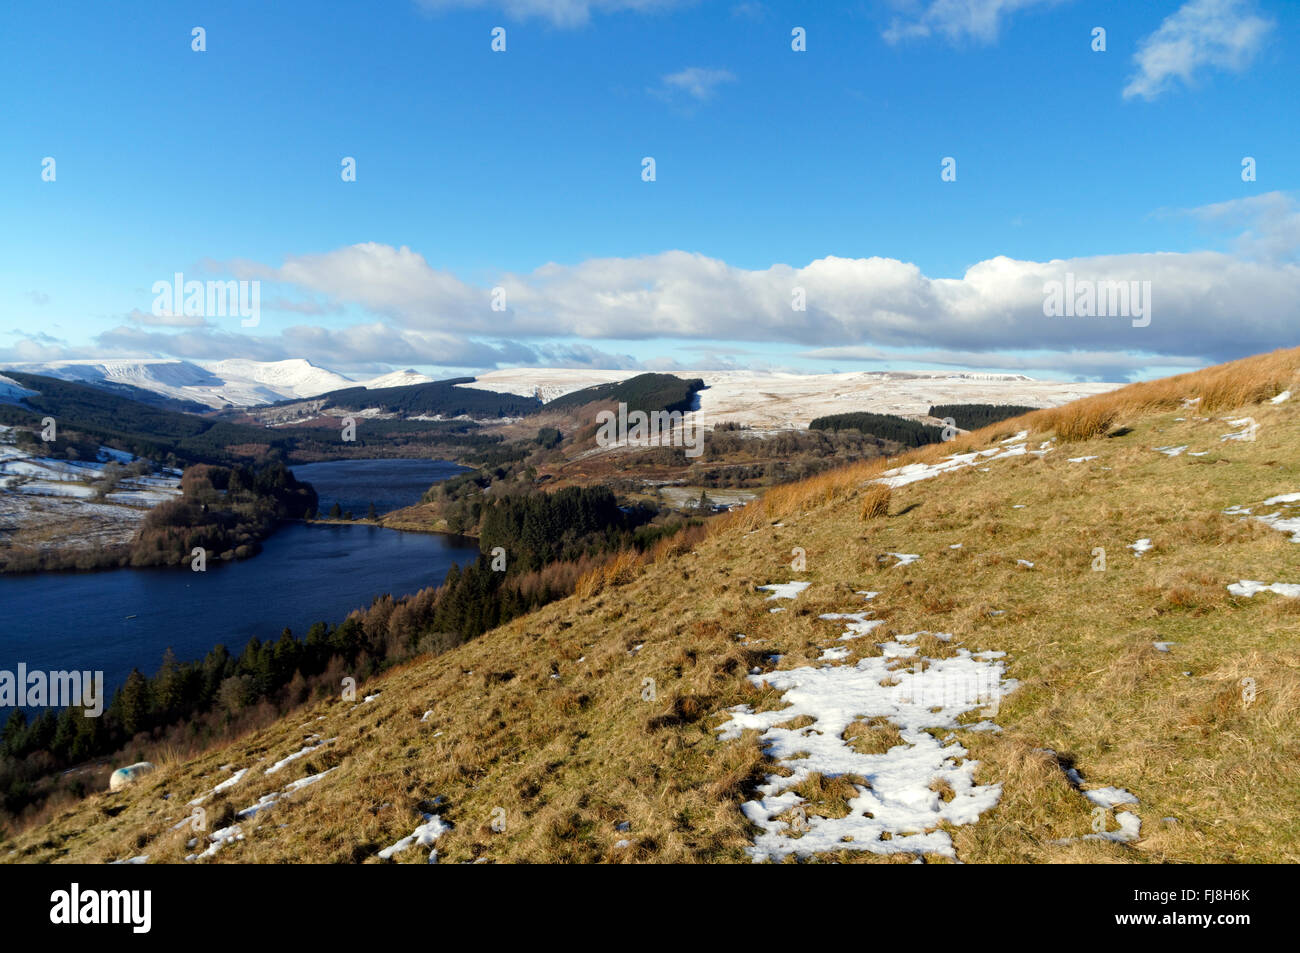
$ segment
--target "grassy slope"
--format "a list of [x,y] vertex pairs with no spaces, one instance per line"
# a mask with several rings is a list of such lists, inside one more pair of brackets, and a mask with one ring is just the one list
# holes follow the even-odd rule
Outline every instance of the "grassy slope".
[[[597,592],[556,603],[438,658],[413,663],[365,687],[383,693],[367,704],[323,703],[196,759],[168,764],[128,792],[95,794],[0,848],[0,859],[100,861],[147,852],[152,862],[181,860],[190,831],[170,831],[189,801],[229,775],[219,765],[255,766],[240,784],[207,802],[209,831],[230,822],[232,813],[296,778],[335,766],[339,769],[243,826],[248,838],[217,853],[214,861],[374,861],[378,850],[411,833],[434,797],[455,829],[438,840],[439,855],[450,861],[745,861],[750,832],[739,808],[753,781],[772,771],[753,736],[719,743],[714,729],[727,706],[779,707],[777,692],[751,685],[744,673],[779,651],[781,669],[811,663],[841,630],[817,614],[859,609],[858,588],[881,591],[871,606],[888,623],[877,632],[943,631],[971,650],[1002,650],[1021,688],[1001,703],[1002,734],[963,733],[981,783],[1002,782],[1002,802],[976,824],[951,830],[962,861],[1300,861],[1300,599],[1232,597],[1224,587],[1240,579],[1300,582],[1300,546],[1272,528],[1222,515],[1223,508],[1300,490],[1300,396],[1284,404],[1248,403],[1297,385],[1298,349],[1036,413],[906,457],[933,461],[958,448],[990,446],[1028,420],[1031,449],[1057,432],[1081,434],[1122,423],[1131,433],[1069,442],[1046,454],[991,462],[893,490],[888,516],[862,519],[863,485],[881,467],[865,464],[771,492],[690,551],[627,568]],[[1091,831],[1090,805],[1072,789],[1048,747],[1092,784],[1123,786],[1141,798],[1142,837],[1133,844],[1051,841]],[[754,586],[805,578],[813,586],[777,615]],[[263,768],[301,747],[310,732],[339,739],[266,778]],[[1226,417],[1247,414],[1261,425],[1255,442],[1221,442]],[[843,784],[808,790],[810,813],[842,813]],[[1209,455],[1168,457],[1150,448],[1185,443]],[[902,569],[876,556],[893,551],[922,554]],[[807,550],[807,572],[789,570],[792,548]],[[1150,536],[1155,549],[1138,559],[1125,546]],[[862,862],[908,859],[847,852],[837,859]],[[1105,547],[1108,569],[1092,572],[1093,548]],[[1240,681],[1256,681],[1258,698],[1244,705]],[[849,643],[856,658],[876,648],[866,637]],[[658,701],[641,700],[646,677],[656,679]],[[759,650],[737,644],[738,632],[767,641]],[[1180,410],[1178,397],[1205,394],[1200,406]],[[411,849],[396,859],[422,863],[428,850]],[[505,832],[491,830],[495,808],[504,808]],[[1152,648],[1154,640],[1177,643],[1167,655]]]

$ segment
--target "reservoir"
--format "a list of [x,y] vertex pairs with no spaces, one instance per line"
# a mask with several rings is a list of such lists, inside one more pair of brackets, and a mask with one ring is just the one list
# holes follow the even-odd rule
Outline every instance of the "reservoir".
[[[251,637],[274,641],[287,625],[299,639],[317,621],[339,624],[351,610],[368,606],[374,597],[389,592],[395,597],[440,584],[452,563],[466,564],[478,556],[477,542],[463,537],[394,531],[368,525],[320,525],[286,523],[264,542],[261,554],[239,562],[209,561],[205,574],[177,568],[126,568],[82,573],[58,572],[0,575],[0,598],[5,624],[0,627],[0,669],[15,670],[24,661],[28,670],[102,670],[109,697],[134,667],[152,676],[170,645],[179,660],[200,659],[219,642],[237,655]],[[311,468],[329,466],[346,485],[344,499],[396,500],[386,480],[394,474],[407,479],[398,506],[414,503],[433,480],[419,484],[417,463],[443,480],[463,469],[442,461],[366,460],[293,467],[296,476],[314,483]],[[332,498],[318,488],[323,502]]]

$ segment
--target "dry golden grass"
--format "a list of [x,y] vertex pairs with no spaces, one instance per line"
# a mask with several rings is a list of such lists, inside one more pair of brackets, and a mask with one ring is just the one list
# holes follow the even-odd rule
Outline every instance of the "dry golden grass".
[[[1300,602],[1265,593],[1249,599],[1228,595],[1226,584],[1241,579],[1300,582],[1300,547],[1281,533],[1222,513],[1225,508],[1299,490],[1300,398],[1277,405],[1254,403],[1294,384],[1300,351],[1289,351],[1094,397],[1129,434],[1088,439],[1082,448],[998,461],[894,489],[887,515],[861,522],[865,484],[883,469],[988,445],[1022,428],[1039,441],[1052,435],[1034,414],[888,461],[846,468],[773,493],[720,522],[707,536],[599,568],[579,593],[436,658],[417,660],[377,679],[378,699],[355,707],[338,699],[316,704],[222,747],[167,763],[131,789],[53,808],[45,822],[0,843],[0,860],[95,862],[146,853],[152,862],[179,862],[190,852],[183,805],[230,775],[221,765],[251,768],[242,783],[205,803],[210,827],[294,780],[334,767],[331,773],[242,825],[247,839],[216,853],[213,862],[378,862],[378,851],[410,833],[430,809],[454,826],[436,845],[449,861],[746,862],[753,831],[739,808],[765,776],[784,772],[764,756],[754,732],[724,743],[714,730],[734,704],[764,711],[785,708],[781,693],[746,677],[750,670],[813,664],[824,646],[847,643],[856,656],[874,650],[871,637],[838,644],[842,626],[817,615],[869,608],[887,633],[944,632],[916,640],[922,656],[996,649],[1019,684],[993,717],[1003,732],[959,732],[982,784],[1001,784],[1001,802],[973,825],[948,828],[960,859],[969,862],[1300,862],[1300,656],[1295,637]],[[1092,806],[1066,779],[1065,768],[1078,769],[1085,786],[1117,785],[1137,795],[1142,837],[1131,845],[1079,840],[1093,828]],[[818,776],[802,785],[809,815],[840,816],[864,779]],[[845,733],[856,749],[879,754],[902,741],[894,725],[861,717]],[[336,740],[269,777],[262,772],[314,732]],[[813,583],[797,600],[769,603],[755,587],[795,578]],[[1255,442],[1219,442],[1234,412],[1259,422]],[[1205,457],[1168,457],[1150,448],[1175,443],[1213,451]],[[899,862],[844,849],[820,860]],[[1126,547],[1144,536],[1157,545],[1140,559]],[[899,568],[886,552],[920,553],[920,561]],[[794,546],[807,552],[806,573],[789,568]],[[422,863],[428,852],[412,848],[394,859]],[[1202,413],[1181,407],[1183,398],[1200,396]],[[1106,550],[1106,571],[1093,571],[1098,549]],[[866,604],[857,590],[881,593]]]
[[888,516],[892,491],[888,486],[880,484],[873,484],[863,489],[860,515],[863,520],[869,520],[881,517]]

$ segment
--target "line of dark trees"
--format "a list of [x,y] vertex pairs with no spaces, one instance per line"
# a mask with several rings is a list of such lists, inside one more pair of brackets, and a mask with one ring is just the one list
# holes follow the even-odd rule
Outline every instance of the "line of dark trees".
[[1036,408],[1016,405],[972,404],[932,405],[929,411],[930,416],[940,419],[952,418],[957,426],[964,430],[975,430],[991,424],[1027,413]]
[[894,441],[905,447],[916,447],[942,441],[943,429],[901,417],[864,412],[854,412],[825,416],[813,419],[808,426],[812,430],[826,430],[833,431],[853,429],[887,440]]

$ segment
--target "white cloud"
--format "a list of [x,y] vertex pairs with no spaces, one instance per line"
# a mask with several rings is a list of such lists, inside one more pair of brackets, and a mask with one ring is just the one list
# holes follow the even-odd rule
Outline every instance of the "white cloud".
[[1273,262],[1300,261],[1300,205],[1292,195],[1278,191],[1191,208],[1187,213],[1209,225],[1232,232],[1236,235],[1234,246],[1238,254],[1246,257]]
[[1151,100],[1170,88],[1177,79],[1190,86],[1196,70],[1208,67],[1237,71],[1247,68],[1261,47],[1265,37],[1275,26],[1274,22],[1253,13],[1254,5],[1248,0],[1191,0],[1162,22],[1161,26],[1143,41],[1134,59],[1139,69],[1122,92],[1125,98],[1140,97]]
[[499,11],[514,20],[544,19],[559,27],[576,27],[589,23],[592,12],[609,13],[624,11],[655,12],[679,6],[690,0],[416,0],[419,7],[434,13],[463,9],[487,9]]
[[736,81],[736,77],[730,71],[723,69],[712,69],[697,67],[689,67],[675,73],[666,75],[662,78],[664,92],[684,92],[699,101],[704,101],[712,97],[719,85]]
[[[1133,351],[1223,360],[1294,343],[1294,302],[1300,299],[1300,266],[1277,255],[1258,261],[1220,252],[1126,254],[1039,262],[997,257],[971,266],[961,278],[930,278],[914,264],[886,258],[821,258],[799,268],[781,264],[756,271],[698,254],[675,250],[641,257],[590,259],[573,265],[547,264],[529,273],[499,275],[492,284],[505,290],[506,311],[492,311],[490,287],[476,287],[432,266],[411,249],[369,243],[287,260],[281,268],[242,264],[244,271],[294,285],[301,295],[321,294],[383,317],[389,336],[346,344],[383,359],[410,363],[396,348],[411,347],[426,353],[469,339],[699,340],[792,343],[809,347],[860,345],[978,351]],[[1152,322],[1137,329],[1125,318],[1050,318],[1043,316],[1044,284],[1069,273],[1084,281],[1151,281]],[[462,360],[486,363],[489,356],[464,344]],[[791,307],[795,288],[805,289],[806,311]],[[1229,219],[1227,211],[1202,213]],[[295,331],[305,345],[307,331]]]
[[887,42],[896,43],[909,38],[923,38],[938,33],[953,43],[968,39],[991,44],[998,38],[1002,20],[1007,15],[1033,7],[1055,4],[1061,0],[931,0],[927,3],[918,3],[913,0],[903,0],[894,5],[910,8],[906,15],[895,17],[883,35]]

